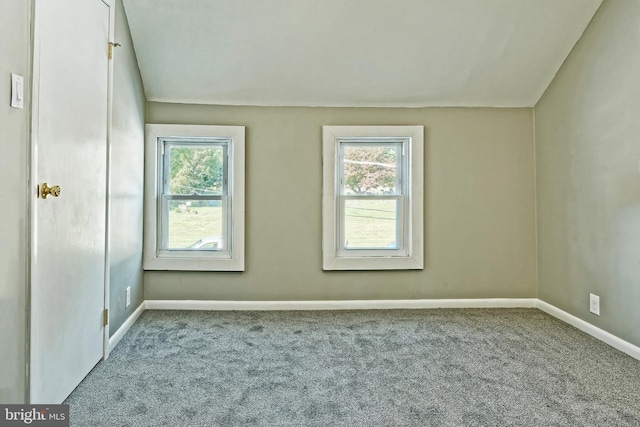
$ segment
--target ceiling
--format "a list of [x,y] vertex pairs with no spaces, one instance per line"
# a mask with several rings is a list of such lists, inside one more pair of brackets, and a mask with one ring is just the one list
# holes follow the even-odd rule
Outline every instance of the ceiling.
[[396,106],[400,107],[451,106],[528,107],[535,106],[603,0],[124,0],[127,15],[148,101],[208,104],[290,106]]

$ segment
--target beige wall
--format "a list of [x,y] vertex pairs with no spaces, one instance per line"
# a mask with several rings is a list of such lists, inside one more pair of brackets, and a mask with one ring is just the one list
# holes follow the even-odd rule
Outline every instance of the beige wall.
[[[246,272],[239,273],[145,272],[145,294],[148,299],[283,300],[520,297],[536,297],[534,193],[533,126],[531,109],[473,109],[441,108],[411,109],[235,107],[147,103],[147,123],[173,123],[247,125],[246,171]],[[426,146],[425,165],[425,215],[426,257],[424,271],[323,272],[321,268],[321,192],[322,184],[321,125],[424,125]]]
[[[636,0],[606,0],[549,88],[535,109],[538,216],[539,298],[637,345],[640,345],[640,26],[640,3]],[[588,313],[589,292],[600,295],[601,317]]]
[[28,215],[27,198],[28,190],[27,186],[29,154],[29,118],[30,102],[25,102],[24,109],[13,109],[9,107],[10,93],[10,73],[16,73],[25,77],[25,96],[29,96],[31,39],[30,28],[31,0],[2,0],[0,4],[0,151],[0,181],[2,189],[3,206],[0,213],[0,403],[23,403],[25,398],[25,346],[26,330],[27,248]]
[[[143,173],[144,153],[144,124],[145,100],[143,87],[122,1],[118,0],[116,6],[115,40],[122,45],[114,52],[113,105],[113,116],[111,146],[110,267],[110,335],[113,335],[122,324],[143,301],[143,281],[141,264],[142,246]],[[131,305],[125,309],[125,291],[127,287],[131,287]]]

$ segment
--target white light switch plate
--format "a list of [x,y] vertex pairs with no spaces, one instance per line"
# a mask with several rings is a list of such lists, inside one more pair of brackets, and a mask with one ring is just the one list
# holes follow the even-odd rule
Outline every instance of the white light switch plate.
[[10,106],[14,108],[22,109],[24,104],[24,77],[13,73],[11,75],[11,102]]

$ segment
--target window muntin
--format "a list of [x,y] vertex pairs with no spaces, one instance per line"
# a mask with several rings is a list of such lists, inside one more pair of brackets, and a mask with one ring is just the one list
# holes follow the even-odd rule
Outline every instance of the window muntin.
[[336,182],[339,186],[336,216],[338,220],[337,253],[340,256],[405,256],[406,228],[406,214],[408,205],[406,172],[407,168],[405,152],[411,140],[407,138],[383,138],[353,137],[336,139],[338,157]]
[[158,234],[159,238],[158,256],[167,256],[176,251],[217,251],[216,256],[230,256],[231,244],[229,237],[231,233],[230,215],[229,168],[229,148],[232,141],[228,138],[160,138],[162,157],[162,173],[158,181],[161,187],[158,200],[159,226]]

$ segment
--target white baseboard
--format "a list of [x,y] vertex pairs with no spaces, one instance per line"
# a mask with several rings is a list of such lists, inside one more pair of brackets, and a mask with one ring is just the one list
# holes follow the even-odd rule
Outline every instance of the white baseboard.
[[533,298],[510,299],[506,298],[496,298],[494,299],[436,299],[370,300],[282,301],[234,301],[170,300],[146,300],[146,309],[163,310],[183,310],[244,311],[253,310],[257,311],[280,310],[349,310],[372,309],[424,309],[447,308],[536,308],[537,299]]
[[536,298],[494,298],[492,299],[432,299],[386,300],[338,300],[316,301],[244,301],[180,300],[145,300],[109,340],[109,346],[108,353],[112,351],[125,334],[145,310],[194,310],[217,311],[246,311],[291,310],[350,310],[373,309],[427,309],[450,308],[537,308],[564,322],[569,324],[640,361],[640,348],[554,306]]
[[537,302],[537,308],[564,322],[569,324],[603,342],[625,353],[640,361],[640,348],[579,318],[568,313],[550,304],[538,299]]
[[108,358],[108,356],[124,336],[126,333],[137,320],[140,316],[146,309],[146,301],[143,301],[138,307],[120,327],[109,339],[109,343],[107,353],[104,359]]

